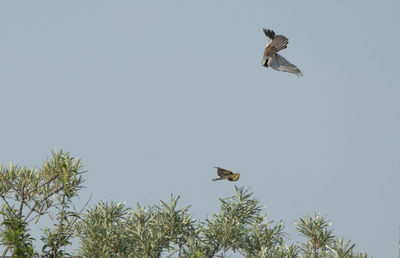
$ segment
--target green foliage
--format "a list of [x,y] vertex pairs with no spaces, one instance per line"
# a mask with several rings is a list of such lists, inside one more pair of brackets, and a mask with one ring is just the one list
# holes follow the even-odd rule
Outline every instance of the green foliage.
[[297,228],[300,234],[307,238],[305,243],[287,245],[283,222],[274,223],[267,220],[266,216],[262,214],[262,208],[249,191],[242,188],[235,187],[236,195],[225,199],[220,199],[220,211],[203,222],[198,222],[191,217],[187,207],[180,209],[176,208],[179,197],[172,197],[169,205],[161,201],[159,205],[144,207],[138,205],[136,210],[126,208],[122,203],[107,203],[101,202],[85,214],[79,224],[79,234],[81,241],[81,254],[85,257],[159,257],[164,254],[168,257],[176,256],[183,257],[224,257],[229,252],[236,252],[246,257],[366,257],[366,255],[352,253],[355,245],[334,236],[330,224],[325,218],[319,215],[302,217],[297,224]]
[[241,253],[247,256],[255,256],[262,253],[267,256],[280,252],[278,247],[283,244],[283,224],[281,222],[274,226],[261,214],[262,208],[256,199],[251,198],[252,194],[242,188],[235,187],[236,191],[236,196],[224,199],[220,199],[221,204],[219,213],[214,215],[199,226],[199,233],[194,241],[190,243],[185,251],[185,256],[189,256],[195,253],[199,252],[208,257],[221,255],[230,250]]
[[128,254],[126,248],[129,244],[127,237],[128,235],[125,226],[128,219],[128,210],[125,208],[123,203],[113,203],[109,204],[102,202],[95,207],[88,210],[87,214],[83,215],[82,220],[78,223],[77,227],[81,241],[82,249],[82,255],[88,257],[92,256],[95,257],[121,257]]
[[63,257],[71,255],[65,251],[65,247],[70,246],[72,237],[78,235],[81,243],[80,255],[84,257],[191,257],[225,257],[233,252],[246,257],[334,257],[355,258],[368,257],[364,254],[354,252],[355,245],[334,235],[329,220],[318,214],[312,217],[308,216],[299,219],[296,225],[301,236],[306,237],[304,242],[290,243],[284,230],[284,223],[269,221],[263,212],[263,208],[249,191],[235,186],[235,195],[228,198],[220,199],[220,211],[201,222],[196,220],[190,215],[189,207],[178,208],[179,197],[171,196],[169,203],[161,201],[158,205],[143,207],[138,204],[136,209],[126,208],[124,203],[101,202],[86,211],[83,215],[74,208],[73,201],[82,187],[82,165],[79,159],[73,158],[67,152],[52,152],[52,158],[44,163],[42,167],[36,170],[12,165],[6,169],[0,165],[0,197],[3,203],[0,212],[2,219],[0,226],[0,242],[6,247],[3,256],[10,252],[13,257],[30,257],[39,256],[34,249],[34,240],[27,231],[43,216],[48,216],[53,222],[51,227],[43,229],[41,239],[43,243],[41,257]]
[[179,197],[172,197],[169,205],[161,201],[159,205],[143,208],[139,204],[136,211],[126,209],[124,203],[106,203],[102,202],[88,211],[79,224],[78,229],[82,247],[82,255],[86,257],[159,257],[164,250],[173,250],[172,246],[182,246],[187,242],[187,238],[194,232],[193,220],[187,211],[188,207],[177,209],[176,206]]
[[64,251],[63,248],[71,244],[71,238],[74,233],[76,220],[77,220],[79,216],[77,212],[71,211],[66,211],[68,204],[59,209],[55,223],[53,224],[53,228],[43,228],[43,235],[41,239],[44,244],[42,248],[42,257],[63,257],[70,254]]
[[[5,168],[0,163],[0,197],[4,203],[0,211],[3,216],[2,228],[3,232],[1,242],[6,243],[6,249],[3,254],[4,256],[11,248],[14,251],[21,245],[14,237],[14,241],[10,241],[10,235],[3,233],[10,232],[11,225],[19,225],[18,234],[22,236],[27,236],[22,233],[27,226],[37,222],[43,215],[49,216],[54,222],[53,229],[44,229],[44,234],[41,238],[44,243],[43,251],[45,257],[59,257],[65,254],[61,249],[70,243],[69,240],[72,236],[77,218],[77,214],[72,205],[72,199],[77,196],[78,191],[82,188],[83,180],[81,176],[83,172],[81,171],[82,165],[79,159],[71,157],[69,153],[60,151],[52,153],[52,158],[45,161],[42,167],[36,170],[17,166],[10,164],[9,168]],[[32,239],[28,237],[23,237],[26,246],[31,246]],[[55,220],[51,214],[54,209],[58,211]]]
[[353,253],[353,250],[355,246],[355,244],[351,244],[351,241],[347,241],[345,244],[342,238],[337,238],[334,242],[332,247],[327,247],[332,251],[331,256],[332,257],[340,257],[359,258],[366,258],[367,256],[366,254],[358,253]]
[[4,206],[0,213],[5,219],[0,225],[6,227],[1,233],[2,244],[6,246],[12,246],[12,251],[11,253],[12,257],[33,257],[35,254],[32,242],[34,240],[27,231],[28,231],[27,226],[28,223],[24,222],[23,218],[17,217],[17,210]]
[[312,257],[318,257],[319,253],[326,255],[329,246],[333,244],[334,242],[333,230],[329,228],[330,224],[325,218],[318,214],[312,218],[308,216],[301,218],[297,224],[297,229],[300,233],[300,234],[304,236],[308,239],[307,243],[302,244],[302,250],[308,255]]
[[352,252],[355,245],[348,241],[344,243],[342,238],[339,238],[333,235],[333,229],[330,229],[331,223],[326,220],[326,217],[324,217],[319,214],[315,214],[314,217],[306,216],[302,218],[296,223],[298,232],[303,236],[307,238],[307,243],[302,243],[300,248],[306,257],[310,257],[314,258],[321,257],[346,257],[350,258],[357,257],[368,257],[364,254],[359,254]]

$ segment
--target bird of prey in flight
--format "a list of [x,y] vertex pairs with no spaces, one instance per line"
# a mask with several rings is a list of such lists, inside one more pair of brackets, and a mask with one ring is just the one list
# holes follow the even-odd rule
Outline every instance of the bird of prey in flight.
[[232,173],[234,172],[218,167],[214,167],[217,168],[217,173],[219,177],[211,180],[214,181],[226,179],[230,181],[237,181],[239,179],[240,175],[239,173]]
[[263,58],[261,64],[266,67],[271,67],[276,70],[281,71],[293,73],[298,76],[302,76],[301,71],[296,66],[292,64],[283,57],[277,53],[281,50],[287,48],[288,40],[285,36],[281,35],[275,35],[275,32],[272,30],[268,30],[264,28],[263,30],[265,34],[270,40],[265,48]]

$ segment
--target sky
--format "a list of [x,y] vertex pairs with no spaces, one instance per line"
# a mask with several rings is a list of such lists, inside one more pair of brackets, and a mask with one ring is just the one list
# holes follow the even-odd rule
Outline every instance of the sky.
[[[0,7],[0,163],[39,167],[54,149],[63,150],[83,160],[86,180],[77,205],[81,205],[92,195],[91,206],[101,200],[123,202],[129,207],[157,204],[161,200],[168,201],[171,193],[181,196],[181,206],[190,205],[193,216],[202,219],[219,211],[219,198],[234,196],[234,184],[249,189],[265,208],[268,219],[285,221],[286,230],[295,241],[304,240],[295,233],[295,222],[302,216],[318,213],[328,216],[337,235],[356,243],[356,251],[362,251],[376,257],[396,257],[398,253],[400,207],[398,203],[400,175],[400,80],[398,76],[400,1],[245,1],[233,0],[211,1],[115,1],[89,0],[83,1],[2,1]],[[265,26],[289,38],[289,46],[280,53],[303,71],[304,78],[260,66],[267,39],[262,30]],[[211,181],[216,176],[215,165],[241,173],[239,182]]]

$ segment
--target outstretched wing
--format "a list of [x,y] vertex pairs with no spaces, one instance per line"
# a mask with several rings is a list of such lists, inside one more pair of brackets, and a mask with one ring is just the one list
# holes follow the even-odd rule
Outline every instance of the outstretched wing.
[[217,168],[217,172],[218,176],[222,177],[226,176],[231,175],[234,173],[230,171],[219,167],[215,167]]
[[297,75],[298,76],[303,76],[303,75],[299,68],[292,64],[280,55],[276,53],[274,56],[272,63],[270,65],[273,69],[281,71],[293,73]]

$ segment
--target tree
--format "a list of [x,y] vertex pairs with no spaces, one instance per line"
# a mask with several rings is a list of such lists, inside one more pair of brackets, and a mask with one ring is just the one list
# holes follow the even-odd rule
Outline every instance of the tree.
[[[3,219],[1,223],[1,241],[5,248],[2,258],[11,250],[11,255],[18,257],[26,257],[37,256],[33,249],[33,238],[27,233],[33,221],[37,222],[42,216],[49,216],[53,222],[53,227],[44,229],[44,234],[41,239],[44,243],[42,256],[47,257],[60,257],[66,254],[62,249],[70,244],[70,240],[74,232],[74,225],[76,224],[79,212],[76,212],[72,204],[72,201],[82,187],[83,180],[81,176],[82,172],[81,170],[82,166],[81,161],[77,158],[72,158],[69,153],[61,151],[56,151],[52,153],[52,158],[45,161],[42,167],[36,170],[17,166],[10,164],[9,168],[4,168],[0,163],[0,197],[3,202],[0,212]],[[54,209],[56,212],[56,216],[51,215]]]
[[[168,204],[162,201],[157,205],[143,207],[138,204],[136,209],[127,208],[124,203],[101,202],[84,212],[75,210],[73,201],[82,187],[82,162],[77,158],[72,158],[68,152],[52,152],[52,158],[45,161],[42,167],[36,170],[12,165],[8,168],[0,167],[0,196],[2,203],[0,214],[2,218],[0,225],[0,240],[5,247],[3,258],[8,252],[13,257],[62,257],[70,255],[65,252],[65,247],[70,246],[72,237],[76,235],[80,238],[79,256],[85,257],[224,257],[234,252],[245,257],[336,257],[359,258],[368,256],[354,251],[355,244],[334,235],[330,224],[326,217],[317,214],[300,218],[296,225],[299,233],[306,238],[304,242],[289,243],[283,221],[275,222],[269,221],[258,201],[248,189],[235,187],[235,195],[227,198],[220,198],[220,211],[202,221],[194,219],[189,211],[190,207],[178,208],[179,196],[171,196]],[[43,245],[40,255],[34,248],[35,239],[29,234],[34,222],[47,215],[53,222],[51,227],[43,229],[41,238]]]
[[236,195],[225,199],[220,199],[221,204],[219,213],[215,214],[203,222],[193,219],[189,212],[189,207],[177,208],[178,197],[171,196],[170,204],[161,201],[159,205],[150,206],[145,208],[138,205],[136,210],[126,208],[123,203],[109,203],[101,202],[87,212],[79,223],[78,229],[81,242],[81,256],[86,257],[159,257],[163,255],[167,257],[177,256],[182,257],[223,257],[229,252],[236,252],[246,257],[368,257],[364,254],[353,252],[354,246],[350,241],[344,243],[342,239],[335,236],[326,217],[317,214],[313,217],[308,216],[301,218],[297,224],[298,231],[306,238],[306,242],[288,245],[285,240],[284,226],[282,221],[277,223],[269,222],[262,212],[262,208],[249,191],[242,188],[235,187]]

